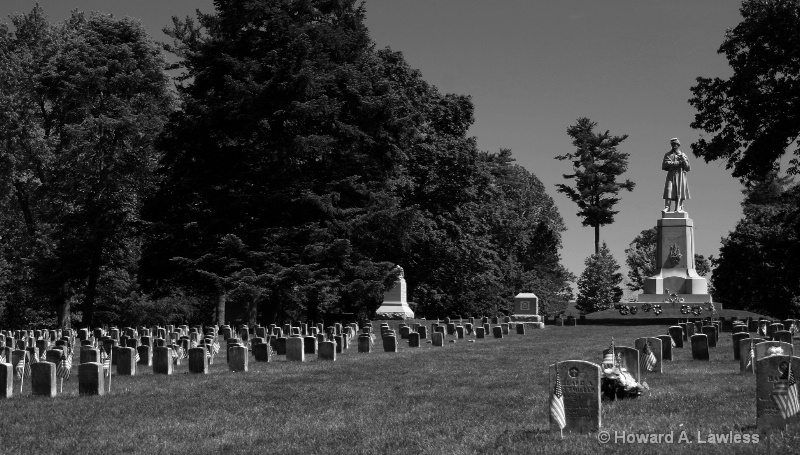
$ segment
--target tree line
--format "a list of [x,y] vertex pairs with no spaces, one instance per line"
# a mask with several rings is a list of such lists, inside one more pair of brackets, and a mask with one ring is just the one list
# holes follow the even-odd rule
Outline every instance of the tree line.
[[574,277],[561,266],[558,252],[565,223],[537,176],[515,164],[510,150],[481,151],[467,132],[475,117],[469,96],[442,93],[406,63],[400,52],[376,48],[364,23],[364,8],[353,1],[316,0],[303,2],[217,2],[215,12],[174,20],[165,31],[174,41],[164,48],[178,57],[171,63],[137,20],[75,12],[64,22],[50,23],[39,5],[0,30],[0,214],[0,319],[4,324],[57,326],[188,321],[248,323],[305,319],[316,321],[329,314],[346,313],[367,319],[381,303],[383,293],[395,280],[394,264],[402,264],[417,314],[433,316],[503,312],[518,292],[535,290],[544,310],[564,305],[572,295],[568,284]]

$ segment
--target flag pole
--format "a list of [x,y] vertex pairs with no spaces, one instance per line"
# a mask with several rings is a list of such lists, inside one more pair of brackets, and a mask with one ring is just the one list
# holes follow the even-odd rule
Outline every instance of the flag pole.
[[752,370],[752,375],[756,375],[756,360],[755,355],[753,338],[751,336],[751,351],[753,354],[751,372]]

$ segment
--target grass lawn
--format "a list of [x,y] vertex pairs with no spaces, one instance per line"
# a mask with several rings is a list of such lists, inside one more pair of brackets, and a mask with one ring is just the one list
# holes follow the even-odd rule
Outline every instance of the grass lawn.
[[[355,343],[333,362],[316,361],[315,357],[304,363],[288,363],[282,358],[269,363],[256,363],[251,356],[249,373],[229,373],[222,354],[206,376],[190,374],[184,362],[173,376],[153,375],[150,368],[140,368],[136,377],[112,376],[112,394],[100,397],[77,396],[77,364],[61,395],[53,399],[31,396],[27,380],[21,396],[17,382],[13,399],[0,401],[0,453],[95,453],[99,454],[140,453],[326,453],[433,453],[437,454],[490,453],[794,453],[800,450],[800,432],[795,425],[786,432],[760,433],[758,444],[698,444],[697,432],[704,440],[709,433],[756,433],[755,377],[738,374],[739,364],[733,358],[730,333],[722,333],[718,347],[711,349],[711,362],[692,361],[690,348],[673,350],[674,362],[664,361],[664,374],[647,378],[651,391],[637,399],[602,403],[602,431],[631,433],[674,433],[674,444],[599,444],[595,434],[560,436],[548,430],[549,397],[547,367],[558,360],[577,359],[599,363],[613,335],[618,345],[632,346],[636,337],[666,334],[666,327],[577,326],[529,330],[525,336],[512,334],[502,339],[463,340],[435,348],[428,343],[412,350],[403,339],[398,353],[384,353],[377,342],[372,353],[359,355]],[[685,430],[693,444],[678,443],[680,432]]]

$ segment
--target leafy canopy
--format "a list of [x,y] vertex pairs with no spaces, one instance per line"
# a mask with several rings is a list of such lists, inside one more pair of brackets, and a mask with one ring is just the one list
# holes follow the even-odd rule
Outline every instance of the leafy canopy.
[[746,182],[766,179],[770,172],[778,167],[781,159],[790,148],[795,156],[790,162],[789,174],[798,173],[800,149],[796,141],[800,133],[800,31],[800,0],[745,0],[740,9],[743,20],[735,28],[728,30],[718,52],[725,55],[734,74],[728,79],[697,77],[697,85],[692,88],[693,97],[688,101],[697,111],[692,127],[711,134],[711,139],[701,138],[692,145],[693,154],[707,161],[724,160],[727,168],[733,170],[733,175]]

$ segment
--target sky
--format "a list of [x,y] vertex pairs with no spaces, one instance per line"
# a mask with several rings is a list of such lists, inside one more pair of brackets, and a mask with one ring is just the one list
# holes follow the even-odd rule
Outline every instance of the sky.
[[[403,52],[407,63],[421,71],[423,78],[443,92],[470,95],[475,107],[475,122],[469,132],[483,151],[510,147],[517,162],[539,178],[555,201],[568,229],[562,235],[561,262],[578,277],[583,270],[585,259],[594,252],[593,227],[583,227],[575,204],[556,190],[556,184],[566,182],[561,175],[572,172],[570,163],[553,157],[575,151],[565,130],[583,116],[598,123],[596,130],[630,136],[619,147],[619,151],[630,154],[628,171],[620,178],[636,182],[634,192],[621,192],[614,224],[602,227],[600,235],[625,272],[625,249],[641,231],[655,226],[660,214],[665,173],[660,165],[671,138],[678,137],[692,165],[688,178],[692,198],[684,207],[694,221],[696,253],[717,256],[721,239],[734,229],[741,216],[742,187],[720,161],[707,164],[691,154],[691,144],[703,135],[690,127],[695,112],[688,102],[697,77],[727,77],[732,73],[723,55],[716,54],[727,30],[740,22],[740,0],[365,0],[366,23],[377,46]],[[139,18],[157,40],[167,40],[160,29],[171,23],[171,17],[193,15],[195,10],[213,12],[212,0],[37,0],[51,21],[63,21],[72,9],[98,11]],[[2,0],[0,17],[32,10],[36,0]]]

